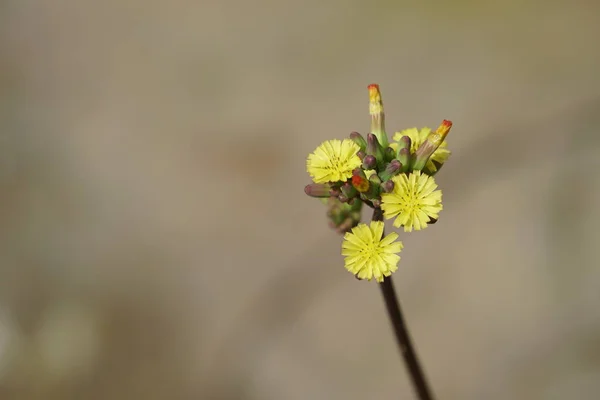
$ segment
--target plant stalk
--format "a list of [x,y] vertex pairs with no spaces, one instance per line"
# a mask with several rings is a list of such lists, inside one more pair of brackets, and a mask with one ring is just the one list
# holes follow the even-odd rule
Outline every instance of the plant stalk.
[[[418,359],[408,331],[408,328],[404,319],[399,300],[398,300],[391,277],[385,277],[383,282],[379,284],[384,301],[386,305],[387,313],[393,328],[398,346],[401,353],[410,376],[413,387],[418,396],[418,400],[433,400],[434,398]],[[383,221],[383,211],[379,208],[375,208],[373,212],[372,221]]]

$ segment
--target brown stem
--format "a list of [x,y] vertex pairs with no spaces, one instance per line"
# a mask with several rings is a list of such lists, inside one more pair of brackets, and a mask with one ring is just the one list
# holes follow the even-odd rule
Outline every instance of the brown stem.
[[[388,315],[394,331],[399,349],[403,357],[411,379],[412,384],[420,400],[433,400],[433,396],[428,384],[424,373],[421,367],[410,337],[407,326],[402,313],[399,301],[396,294],[391,277],[385,277],[383,282],[379,285],[385,302]],[[383,221],[383,214],[381,208],[375,208],[372,217],[372,221]]]

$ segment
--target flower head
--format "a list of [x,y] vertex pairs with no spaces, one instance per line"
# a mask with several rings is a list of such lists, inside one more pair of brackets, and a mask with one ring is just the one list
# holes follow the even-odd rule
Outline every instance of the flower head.
[[342,255],[345,256],[345,268],[359,278],[371,280],[374,276],[377,282],[382,282],[385,276],[390,276],[393,272],[397,270],[397,265],[400,259],[397,253],[401,252],[403,246],[402,242],[396,240],[399,234],[392,232],[383,238],[384,228],[384,223],[381,221],[372,221],[369,226],[363,223],[353,228],[351,232],[346,233],[342,245]]
[[[404,136],[408,136],[411,140],[410,153],[415,153],[417,149],[421,146],[431,132],[430,128],[425,127],[421,129],[413,128],[394,133],[393,140],[398,141]],[[447,148],[447,142],[444,140],[441,144],[430,157],[426,164],[426,168],[433,173],[437,171],[437,167],[433,161],[437,162],[439,164],[443,164],[449,157],[451,152]]]
[[352,170],[360,166],[362,162],[356,153],[360,150],[359,146],[350,139],[345,139],[342,141],[335,139],[324,142],[312,153],[307,157],[307,171],[310,175],[315,183],[323,183],[330,182],[345,181],[352,176]]
[[442,196],[441,190],[436,190],[437,186],[433,177],[423,174],[419,171],[415,171],[409,175],[401,174],[393,177],[394,187],[392,192],[382,194],[382,203],[381,207],[384,212],[384,216],[388,219],[396,217],[393,225],[396,227],[404,226],[405,232],[410,232],[414,229],[419,230],[426,228],[431,219],[437,219],[443,207],[441,202]]

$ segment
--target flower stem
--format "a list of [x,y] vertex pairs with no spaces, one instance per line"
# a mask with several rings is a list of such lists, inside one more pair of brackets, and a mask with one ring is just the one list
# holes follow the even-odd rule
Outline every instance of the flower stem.
[[[414,389],[418,395],[418,400],[433,400],[433,396],[428,384],[424,373],[421,367],[410,337],[406,323],[403,316],[399,301],[397,297],[391,277],[385,277],[383,282],[379,285],[386,305],[387,312],[395,334],[397,343],[409,373]],[[372,221],[383,221],[383,214],[381,208],[375,208],[373,212]]]

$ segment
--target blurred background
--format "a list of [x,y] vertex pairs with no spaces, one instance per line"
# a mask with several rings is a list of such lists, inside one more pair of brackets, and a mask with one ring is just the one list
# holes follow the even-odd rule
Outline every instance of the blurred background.
[[0,399],[369,399],[414,398],[376,284],[356,281],[343,267],[339,237],[328,228],[323,205],[302,193],[308,182],[304,159],[321,141],[369,130],[367,84],[380,83],[386,109],[388,133],[411,127],[436,126],[445,118],[455,122],[448,141],[454,155],[436,178],[444,192],[444,210],[438,223],[428,230],[401,236],[405,246],[395,281],[422,362],[438,399],[597,399],[600,392],[600,221],[599,136],[600,96],[600,3],[593,1],[388,1],[175,1],[137,0],[76,1],[3,0],[0,4]]

